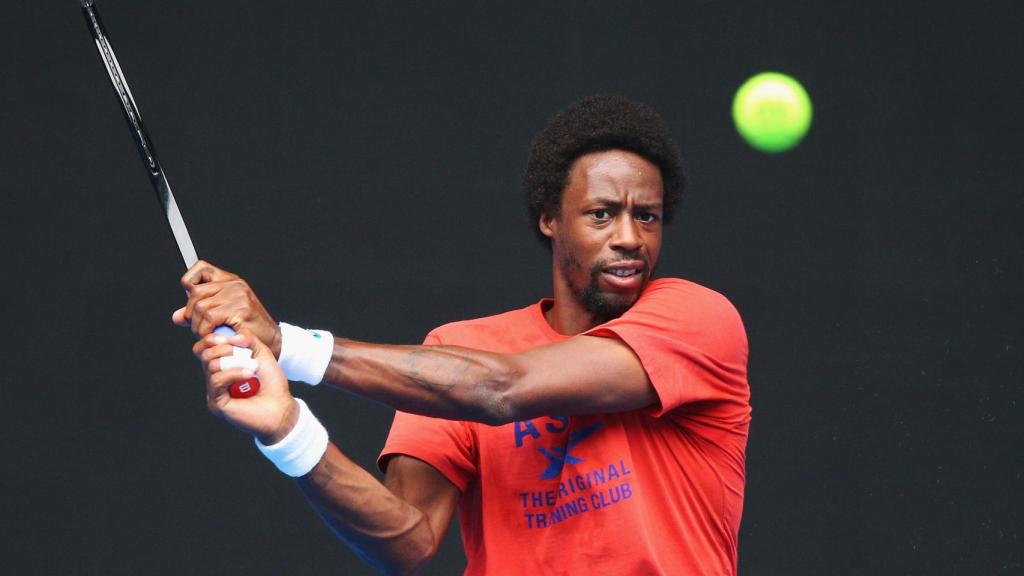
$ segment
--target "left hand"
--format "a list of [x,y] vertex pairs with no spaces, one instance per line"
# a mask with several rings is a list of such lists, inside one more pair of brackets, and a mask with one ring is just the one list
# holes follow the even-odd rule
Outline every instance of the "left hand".
[[[207,405],[212,414],[222,417],[234,426],[247,433],[256,436],[266,445],[271,445],[281,440],[293,428],[298,417],[298,407],[290,393],[288,382],[268,347],[245,329],[235,336],[228,338],[211,333],[200,339],[193,347],[193,352],[202,363],[207,383]],[[234,346],[250,349],[257,364],[256,372],[241,368],[221,369],[221,358],[232,356]],[[254,396],[243,399],[232,398],[228,390],[232,383],[250,378],[255,374],[260,381],[260,391]]]
[[197,337],[205,337],[220,325],[226,325],[238,332],[248,330],[271,349],[276,358],[280,353],[280,329],[246,281],[237,275],[202,261],[198,261],[180,279],[189,296],[186,305],[172,313],[172,321],[179,326],[190,327]]

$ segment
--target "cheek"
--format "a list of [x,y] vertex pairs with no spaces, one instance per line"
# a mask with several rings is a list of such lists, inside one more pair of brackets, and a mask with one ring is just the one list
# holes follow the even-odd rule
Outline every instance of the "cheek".
[[572,257],[578,269],[589,268],[590,263],[601,255],[607,241],[608,231],[604,230],[595,230],[578,221],[572,221],[557,231],[557,238],[562,254]]
[[558,255],[558,260],[559,266],[565,276],[569,276],[573,273],[581,268],[580,262],[579,261],[572,252],[563,248]]
[[660,232],[651,232],[645,240],[645,243],[649,256],[652,261],[652,265],[656,261],[660,253],[662,237]]
[[611,227],[601,228],[596,228],[581,224],[574,231],[572,241],[578,253],[583,254],[595,254],[600,252],[604,247],[612,233]]
[[558,232],[555,237],[556,241],[556,256],[562,270],[566,272],[581,268],[581,264],[578,257],[576,248],[571,241],[571,236],[563,232]]

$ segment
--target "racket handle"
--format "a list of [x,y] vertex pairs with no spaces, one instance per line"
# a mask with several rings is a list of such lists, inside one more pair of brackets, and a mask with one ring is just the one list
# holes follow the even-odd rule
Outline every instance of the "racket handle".
[[[229,389],[229,393],[232,398],[237,398],[241,399],[250,397],[257,394],[260,388],[260,382],[255,376],[246,380],[232,383]],[[236,332],[230,327],[226,325],[220,325],[212,331],[218,335],[228,338],[236,335]],[[237,356],[243,356],[251,358],[251,350],[244,348],[234,347],[234,354]]]

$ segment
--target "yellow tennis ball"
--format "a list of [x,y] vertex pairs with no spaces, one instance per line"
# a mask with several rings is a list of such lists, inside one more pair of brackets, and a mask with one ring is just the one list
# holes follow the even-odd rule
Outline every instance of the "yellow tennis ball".
[[791,149],[801,141],[810,127],[813,113],[810,98],[801,84],[790,76],[773,72],[763,72],[752,77],[742,84],[733,99],[732,114],[737,129],[742,137],[753,147],[766,153],[778,153]]

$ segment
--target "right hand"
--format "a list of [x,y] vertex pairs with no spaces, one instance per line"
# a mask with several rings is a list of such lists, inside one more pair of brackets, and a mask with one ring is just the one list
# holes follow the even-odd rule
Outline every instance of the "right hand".
[[[202,363],[207,383],[207,405],[211,413],[223,418],[240,430],[257,437],[266,445],[276,444],[294,427],[298,417],[298,407],[290,393],[288,382],[269,348],[244,328],[240,333],[230,338],[211,333],[200,339],[193,347],[193,352]],[[257,365],[255,372],[241,368],[221,369],[220,359],[233,355],[233,347],[249,348]],[[252,397],[241,399],[231,397],[229,390],[232,383],[248,379],[254,375],[260,380],[260,391]]]
[[227,325],[237,332],[248,331],[268,346],[276,359],[280,355],[281,329],[269,314],[246,281],[234,274],[200,260],[189,269],[180,280],[189,297],[186,305],[172,313],[172,321],[179,326],[190,327],[197,337],[204,338],[220,325]]

